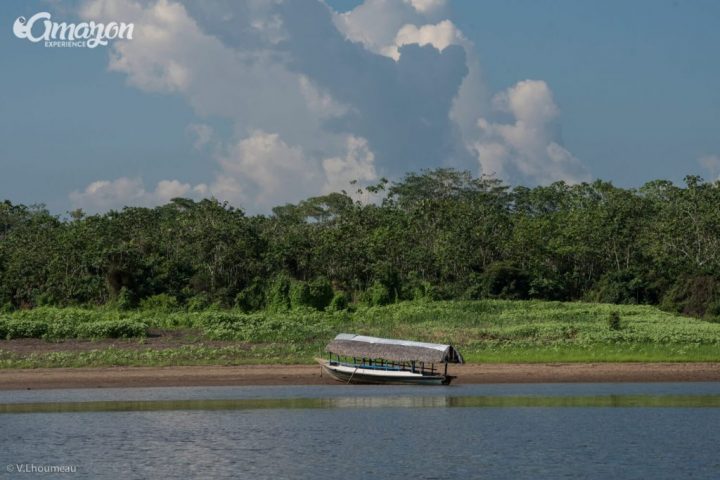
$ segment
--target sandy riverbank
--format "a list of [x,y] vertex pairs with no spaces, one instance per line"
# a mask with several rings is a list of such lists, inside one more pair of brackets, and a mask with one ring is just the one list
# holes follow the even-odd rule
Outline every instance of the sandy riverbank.
[[[104,388],[115,387],[223,386],[269,385],[306,385],[339,384],[326,376],[321,377],[319,365],[252,365],[245,366],[126,367],[90,368],[24,369],[10,369],[0,370],[0,389]],[[449,373],[458,376],[456,384],[507,383],[606,382],[668,382],[691,381],[720,381],[720,363],[608,363],[574,364],[471,364],[452,367]]]

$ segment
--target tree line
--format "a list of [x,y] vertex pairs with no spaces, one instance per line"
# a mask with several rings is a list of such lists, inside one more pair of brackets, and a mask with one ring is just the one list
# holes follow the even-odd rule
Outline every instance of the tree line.
[[54,216],[43,207],[0,203],[0,307],[6,310],[39,306],[112,305],[126,309],[156,304],[180,308],[234,307],[247,311],[304,307],[341,309],[358,302],[374,305],[410,299],[534,298],[552,300],[658,304],[668,310],[712,318],[720,315],[720,184],[689,175],[681,186],[660,179],[636,189],[619,188],[606,181],[569,185],[563,182],[537,187],[510,186],[497,179],[445,168],[408,174],[395,183],[384,180],[360,192],[377,195],[378,202],[362,203],[343,192],[309,198],[296,204],[279,205],[268,215],[246,215],[244,211],[213,199],[197,201],[179,198],[156,208],[131,207],[92,216],[76,210],[66,217]]

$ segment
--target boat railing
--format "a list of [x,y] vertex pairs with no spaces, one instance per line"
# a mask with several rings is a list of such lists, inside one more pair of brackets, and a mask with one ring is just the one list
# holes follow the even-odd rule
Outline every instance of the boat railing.
[[370,363],[366,361],[360,361],[352,362],[336,360],[331,359],[329,362],[331,366],[342,366],[350,368],[383,371],[406,371],[425,375],[427,374],[434,375],[436,371],[434,365],[426,366],[428,365],[417,366],[393,363]]
[[351,368],[356,368],[376,370],[387,371],[394,371],[411,370],[408,368],[396,365],[391,365],[387,364],[381,365],[370,364],[366,362],[342,362],[331,360],[329,365],[336,366],[343,366]]

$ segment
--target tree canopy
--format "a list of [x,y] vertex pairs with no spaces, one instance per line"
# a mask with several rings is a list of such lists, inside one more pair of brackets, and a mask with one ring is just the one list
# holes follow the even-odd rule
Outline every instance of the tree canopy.
[[99,305],[114,302],[129,309],[157,295],[181,306],[199,308],[213,304],[250,310],[304,306],[320,309],[343,308],[353,302],[384,303],[413,298],[525,298],[659,304],[668,309],[696,315],[718,316],[720,305],[720,185],[690,175],[681,186],[659,179],[636,189],[623,189],[603,181],[570,185],[562,182],[531,188],[510,186],[498,180],[446,168],[409,174],[397,182],[383,181],[367,190],[383,196],[377,203],[359,203],[343,192],[309,198],[296,204],[276,207],[270,215],[247,216],[244,211],[213,199],[177,199],[156,208],[131,207],[92,216],[76,210],[65,217],[54,216],[42,207],[0,202],[0,307],[10,309],[49,305]]

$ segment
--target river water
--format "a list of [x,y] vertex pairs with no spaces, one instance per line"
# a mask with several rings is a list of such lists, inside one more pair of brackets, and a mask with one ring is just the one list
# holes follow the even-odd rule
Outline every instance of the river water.
[[636,479],[720,478],[720,383],[656,383],[652,384],[573,384],[465,385],[445,387],[352,386],[230,387],[12,391],[0,392],[0,478],[122,478],[383,479],[561,478]]

